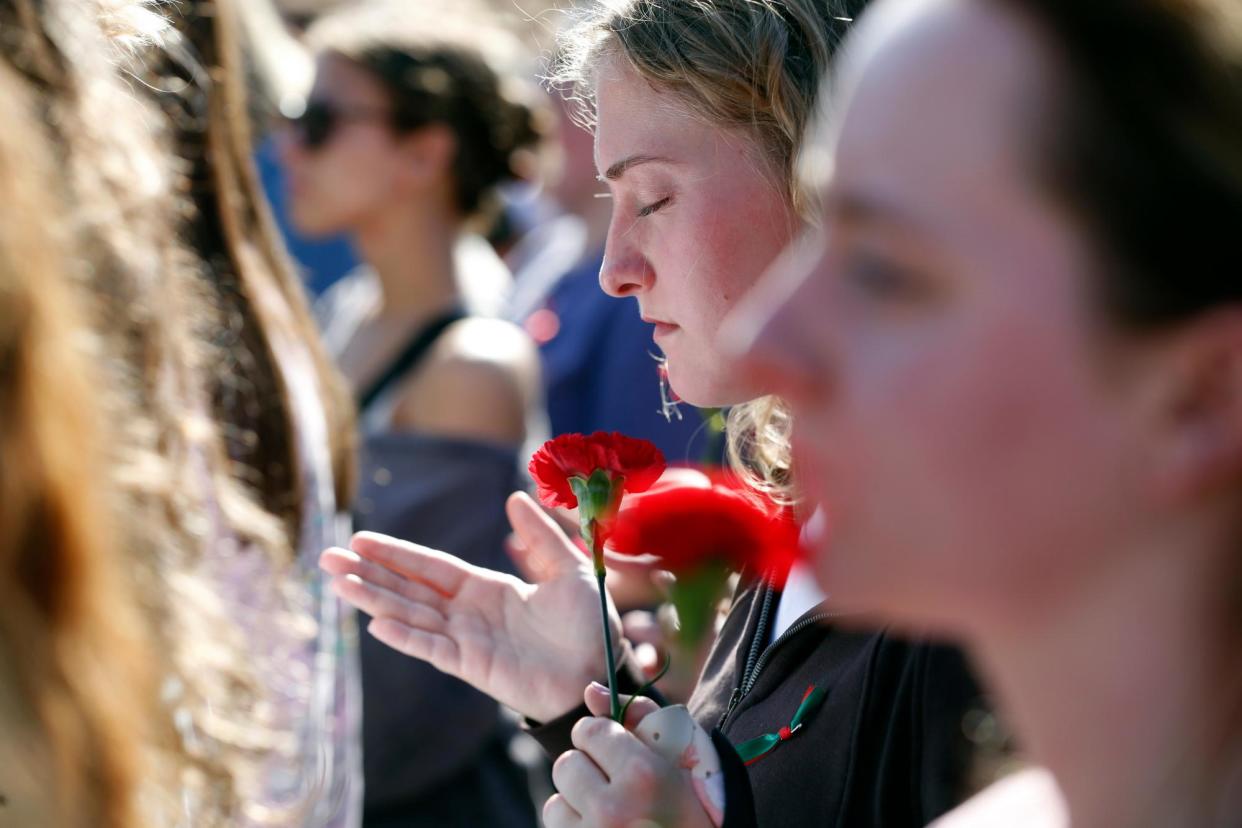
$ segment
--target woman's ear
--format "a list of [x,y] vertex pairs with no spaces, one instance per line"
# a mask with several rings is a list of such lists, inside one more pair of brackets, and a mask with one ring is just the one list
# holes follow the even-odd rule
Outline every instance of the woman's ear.
[[1167,359],[1162,358],[1160,369],[1166,373],[1160,384],[1159,415],[1155,450],[1157,495],[1164,501],[1196,499],[1242,480],[1242,306],[1215,311],[1189,323],[1169,337]]
[[400,172],[403,183],[417,190],[425,190],[444,180],[445,176],[451,175],[452,166],[456,158],[457,150],[456,138],[447,126],[440,124],[430,124],[401,135],[398,139],[402,160]]

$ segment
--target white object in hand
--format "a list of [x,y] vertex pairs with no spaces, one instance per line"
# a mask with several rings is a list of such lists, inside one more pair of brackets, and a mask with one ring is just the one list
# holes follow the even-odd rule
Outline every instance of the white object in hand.
[[633,730],[639,740],[675,766],[690,771],[692,785],[699,800],[716,826],[722,826],[725,802],[724,781],[719,757],[708,734],[696,723],[683,704],[663,708],[648,715]]

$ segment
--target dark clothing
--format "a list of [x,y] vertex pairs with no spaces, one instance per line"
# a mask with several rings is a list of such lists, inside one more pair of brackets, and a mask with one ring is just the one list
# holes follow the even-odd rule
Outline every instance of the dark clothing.
[[[533,828],[537,823],[523,770],[510,757],[507,744],[517,728],[502,716],[496,701],[420,660],[407,657],[365,634],[361,635],[365,801],[365,826],[405,826]],[[355,527],[417,540],[489,569],[514,570],[503,546],[510,529],[503,509],[508,494],[522,486],[515,450],[472,441],[429,437],[408,433],[372,434],[365,439]]]
[[[496,826],[536,826],[536,822],[530,801],[528,774],[511,760],[508,753],[509,733],[501,733],[477,752],[468,765],[458,768],[456,773],[415,799],[388,810],[380,806],[369,806],[364,818],[365,828],[478,828]],[[506,802],[514,803],[514,810],[506,811],[497,804]]]
[[[779,595],[762,581],[744,579],[688,707],[698,722],[711,733],[720,753],[726,781],[725,827],[758,826],[765,828],[914,828],[925,825],[966,798],[970,751],[962,726],[964,716],[983,701],[962,655],[953,648],[905,641],[884,632],[861,632],[837,628],[823,605],[810,610],[767,647]],[[811,685],[828,691],[824,702],[789,739],[745,768],[734,750],[721,749],[787,727]],[[531,732],[552,754],[568,749],[567,731],[586,710],[582,708]]]
[[[363,632],[360,639],[363,716],[364,826],[398,826],[535,828],[537,822],[527,783],[527,772],[509,755],[509,744],[517,729],[493,699],[422,661],[407,657]],[[405,347],[361,394],[360,421],[364,437],[360,460],[360,482],[354,510],[354,527],[409,539],[446,551],[474,565],[511,572],[515,569],[504,548],[510,530],[503,506],[511,492],[524,487],[517,448],[393,429],[392,414],[402,382],[412,376],[435,341],[460,313],[455,311],[430,320],[421,331],[411,331]],[[344,348],[380,297],[374,275],[362,270],[339,282],[320,301],[318,308],[330,347]],[[360,614],[363,628],[370,619]]]

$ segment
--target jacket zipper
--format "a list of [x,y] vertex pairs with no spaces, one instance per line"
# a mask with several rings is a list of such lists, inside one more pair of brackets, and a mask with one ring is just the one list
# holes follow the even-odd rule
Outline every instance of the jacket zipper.
[[774,588],[770,579],[765,579],[763,583],[763,598],[754,636],[753,635],[747,659],[739,685],[732,691],[726,711],[722,715],[717,725],[717,729],[723,730],[724,725],[743,696],[742,688],[747,678],[758,660],[762,643],[765,639],[774,593]]
[[791,626],[765,650],[744,685],[741,694],[743,698],[752,690],[760,674],[774,651],[783,643],[806,628],[835,616],[834,612],[819,612],[805,617]]
[[792,637],[808,627],[832,617],[838,613],[826,612],[816,613],[801,619],[791,626],[760,653],[762,643],[765,638],[774,594],[774,589],[770,581],[766,583],[763,603],[747,662],[740,684],[732,692],[728,706],[717,725],[717,729],[723,731],[725,725],[739,704],[752,690],[760,674],[777,648]]

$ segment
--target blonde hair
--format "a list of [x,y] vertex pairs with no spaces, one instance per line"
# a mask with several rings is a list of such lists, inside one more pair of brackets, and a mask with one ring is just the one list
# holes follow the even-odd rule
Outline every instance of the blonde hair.
[[796,174],[803,137],[814,114],[819,84],[851,20],[851,9],[863,5],[857,0],[722,0],[600,0],[561,36],[560,53],[549,81],[568,90],[580,106],[580,113],[588,126],[593,125],[595,70],[605,55],[619,53],[637,73],[656,88],[677,97],[686,107],[716,126],[748,130],[771,162],[795,209],[805,216],[813,207]]
[[32,115],[30,90],[17,74],[0,60],[0,203],[5,214],[0,224],[0,490],[0,790],[8,799],[3,812],[18,824],[121,828],[135,824],[143,714],[155,703],[146,660],[150,653],[122,571],[102,450],[110,435],[93,415],[102,390],[90,372],[91,341],[83,332],[63,253],[69,240],[55,221],[65,213],[57,198],[54,167],[44,151],[49,137]]
[[[272,355],[269,336],[277,329],[309,348],[332,431],[338,502],[348,502],[353,418],[346,394],[317,343],[304,301],[267,217],[252,171],[228,54],[230,2],[191,2],[177,18],[187,32],[175,32],[153,4],[135,0],[15,0],[0,7],[0,56],[27,82],[49,126],[46,142],[58,162],[48,188],[61,199],[38,217],[66,230],[67,267],[97,345],[93,357],[102,382],[92,412],[112,428],[104,447],[106,476],[100,488],[113,496],[115,543],[153,645],[160,695],[146,707],[148,734],[132,729],[115,743],[129,742],[147,758],[139,792],[141,816],[124,824],[179,824],[189,812],[196,826],[235,825],[267,761],[291,741],[278,725],[264,678],[291,667],[278,646],[309,628],[301,581],[288,568],[302,528],[301,473],[291,426],[291,404]],[[255,565],[253,599],[272,609],[271,637],[247,638],[233,616],[237,607],[213,588],[224,565]],[[101,596],[125,605],[123,590]]]
[[[865,4],[858,0],[599,0],[561,38],[560,51],[549,80],[579,102],[581,119],[586,127],[594,124],[594,75],[599,62],[611,54],[620,54],[631,68],[658,89],[674,96],[693,112],[720,128],[748,130],[770,162],[789,201],[806,221],[814,216],[814,201],[802,184],[799,169],[804,136],[815,114],[819,84],[854,14]],[[732,408],[727,427],[730,464],[754,487],[787,502],[794,499],[790,443],[791,420],[787,406],[777,397],[766,397]]]

